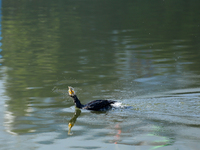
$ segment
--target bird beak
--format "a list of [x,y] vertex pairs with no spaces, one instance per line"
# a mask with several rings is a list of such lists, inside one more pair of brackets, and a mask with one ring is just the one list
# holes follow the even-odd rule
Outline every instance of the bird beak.
[[68,92],[70,96],[76,95],[75,94],[75,92],[72,87],[69,86],[68,88],[69,88]]

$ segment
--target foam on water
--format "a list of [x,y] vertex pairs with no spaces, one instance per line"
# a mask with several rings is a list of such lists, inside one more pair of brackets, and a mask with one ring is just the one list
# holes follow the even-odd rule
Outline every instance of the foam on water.
[[131,106],[129,106],[125,105],[120,102],[116,102],[113,104],[111,104],[113,108],[117,108],[122,109],[131,108]]

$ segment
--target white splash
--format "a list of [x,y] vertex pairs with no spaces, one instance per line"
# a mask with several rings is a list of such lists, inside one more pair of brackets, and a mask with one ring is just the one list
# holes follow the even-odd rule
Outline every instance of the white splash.
[[122,104],[121,102],[115,102],[114,104],[110,104],[114,107],[117,108],[121,108]]
[[120,102],[115,102],[114,104],[110,104],[114,107],[112,108],[117,108],[124,109],[132,107],[130,106],[124,105]]

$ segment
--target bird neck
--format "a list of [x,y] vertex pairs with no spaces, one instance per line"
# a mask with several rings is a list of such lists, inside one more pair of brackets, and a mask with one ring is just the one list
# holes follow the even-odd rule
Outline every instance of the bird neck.
[[78,108],[82,108],[83,106],[80,101],[76,95],[70,97],[74,98],[73,99],[76,107]]

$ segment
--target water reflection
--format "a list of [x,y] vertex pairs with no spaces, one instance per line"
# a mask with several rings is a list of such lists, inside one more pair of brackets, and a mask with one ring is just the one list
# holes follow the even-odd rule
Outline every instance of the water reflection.
[[81,114],[81,110],[79,108],[75,108],[75,112],[73,116],[70,120],[68,124],[68,135],[72,135],[74,133],[71,133],[71,129],[74,125],[77,119],[80,115]]

